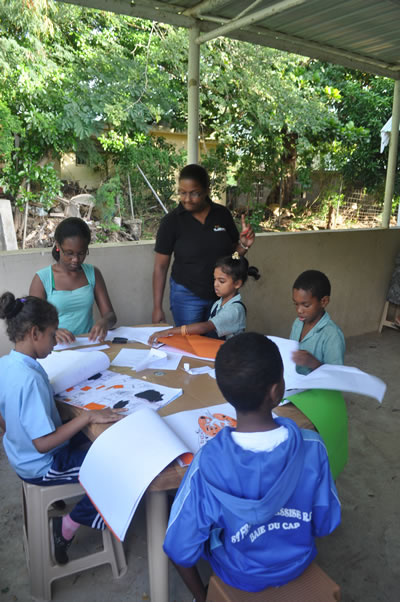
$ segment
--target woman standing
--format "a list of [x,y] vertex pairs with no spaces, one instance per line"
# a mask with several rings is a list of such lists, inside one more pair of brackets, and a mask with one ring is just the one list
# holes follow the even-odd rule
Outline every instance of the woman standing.
[[252,245],[255,237],[253,230],[246,225],[242,215],[242,230],[239,234],[231,214],[227,208],[211,201],[209,196],[210,188],[210,181],[207,171],[199,165],[193,164],[185,167],[180,171],[178,193],[180,200],[179,206],[162,219],[156,238],[154,271],[153,272],[153,309],[152,320],[154,324],[166,320],[162,305],[167,273],[173,253],[174,255],[170,284],[170,305],[176,326],[207,320],[212,305],[215,300],[213,277],[214,266],[218,258],[231,254],[236,251],[243,256]]
[[[103,277],[99,269],[89,264],[84,263],[86,256],[90,253],[88,248],[91,238],[90,230],[86,222],[79,218],[72,217],[64,220],[57,226],[55,233],[55,245],[52,251],[52,255],[56,263],[40,270],[35,275],[31,284],[29,294],[47,300],[56,307],[59,315],[59,326],[56,332],[56,339],[58,343],[65,343],[72,342],[78,334],[88,333],[91,340],[104,340],[107,332],[116,322],[116,316],[111,303]],[[101,316],[95,323],[93,316],[93,302],[96,301]]]

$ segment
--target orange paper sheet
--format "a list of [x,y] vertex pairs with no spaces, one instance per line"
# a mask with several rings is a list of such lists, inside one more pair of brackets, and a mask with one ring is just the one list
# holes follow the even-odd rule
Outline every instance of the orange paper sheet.
[[220,347],[225,341],[199,335],[172,335],[174,336],[163,337],[159,337],[158,341],[175,348],[195,355],[202,358],[206,358],[215,359],[217,353]]

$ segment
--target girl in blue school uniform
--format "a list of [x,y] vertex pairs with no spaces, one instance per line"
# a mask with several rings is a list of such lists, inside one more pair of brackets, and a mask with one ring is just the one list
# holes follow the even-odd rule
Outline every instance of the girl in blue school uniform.
[[[0,358],[0,425],[4,429],[3,445],[10,463],[20,478],[35,485],[47,486],[78,482],[79,469],[88,450],[81,447],[84,436],[80,431],[89,424],[115,422],[123,416],[115,410],[88,411],[62,425],[53,397],[53,393],[46,373],[37,360],[46,357],[52,350],[55,344],[55,334],[58,327],[58,316],[56,308],[47,301],[31,296],[17,298],[9,291],[0,296],[0,318],[5,320],[8,337],[16,346],[9,354]],[[56,561],[61,564],[68,562],[67,551],[80,524],[104,530],[104,522],[86,495],[67,516],[53,518],[53,535]]]
[[237,334],[244,331],[246,327],[246,308],[242,302],[239,290],[250,276],[257,280],[261,277],[257,268],[249,265],[247,259],[236,252],[229,256],[223,257],[217,261],[214,271],[214,291],[219,298],[212,306],[208,320],[204,322],[200,322],[155,332],[149,339],[149,344],[157,343],[158,337],[178,334],[189,335],[204,335],[226,340]]

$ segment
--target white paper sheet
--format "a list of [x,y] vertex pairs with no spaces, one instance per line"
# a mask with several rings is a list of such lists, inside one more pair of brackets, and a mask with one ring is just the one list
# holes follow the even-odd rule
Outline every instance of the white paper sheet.
[[155,332],[167,329],[172,327],[170,326],[151,326],[149,327],[119,327],[113,330],[108,331],[106,338],[106,340],[112,340],[116,337],[121,337],[126,338],[130,341],[135,341],[140,342],[147,345],[149,337]]
[[112,365],[129,367],[138,372],[147,368],[157,370],[176,370],[180,362],[181,358],[180,354],[167,353],[162,349],[156,349],[152,348],[148,350],[127,349],[123,348],[112,362]]
[[124,539],[127,530],[141,497],[153,479],[170,463],[178,456],[189,451],[185,445],[163,421],[158,414],[146,408],[138,411],[113,425],[94,441],[80,469],[80,482],[112,530],[120,540]]
[[88,337],[76,337],[75,341],[74,341],[70,343],[61,343],[57,344],[54,348],[54,351],[60,351],[70,349],[77,347],[96,345],[100,345],[98,340],[92,341],[90,341]]
[[70,351],[53,352],[43,359],[38,360],[44,369],[46,371],[55,394],[59,393],[70,387],[75,385],[85,380],[91,376],[107,369],[110,365],[110,361],[107,355],[100,351],[93,351],[87,352],[70,350]]
[[120,351],[111,363],[112,366],[131,367],[129,368],[135,369],[138,364],[143,361],[143,359],[147,357],[148,353],[149,353],[147,349],[134,349],[122,348]]
[[288,339],[267,335],[269,339],[277,345],[281,355],[284,367],[284,376],[285,380],[291,381],[292,377],[297,376],[296,365],[292,358],[292,354],[299,349],[299,342]]
[[109,345],[105,344],[103,345],[98,345],[97,347],[93,347],[81,348],[76,349],[76,351],[83,352],[102,351],[100,350],[110,349]]
[[385,394],[387,386],[382,380],[374,376],[364,372],[354,367],[324,364],[307,375],[302,375],[298,374],[289,382],[286,381],[286,389],[324,389],[355,393],[371,397],[375,399],[381,403]]

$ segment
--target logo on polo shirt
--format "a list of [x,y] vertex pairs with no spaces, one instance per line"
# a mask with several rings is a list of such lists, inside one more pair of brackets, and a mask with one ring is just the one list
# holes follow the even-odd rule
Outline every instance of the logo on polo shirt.
[[223,227],[218,225],[215,225],[213,229],[214,232],[220,232],[225,231],[227,230]]

